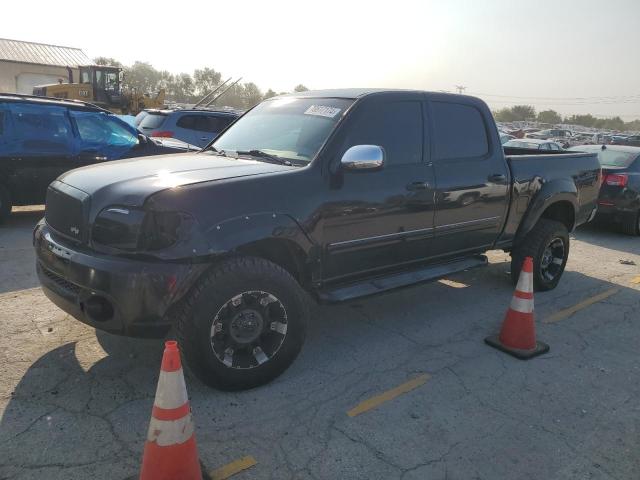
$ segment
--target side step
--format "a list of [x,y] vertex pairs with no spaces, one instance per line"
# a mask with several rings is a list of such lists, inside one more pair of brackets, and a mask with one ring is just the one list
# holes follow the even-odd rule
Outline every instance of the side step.
[[339,286],[335,288],[320,291],[318,297],[322,303],[335,303],[376,294],[387,291],[426,282],[434,281],[457,272],[487,265],[488,261],[486,255],[479,255],[446,263],[433,265],[420,269],[367,279],[359,282]]

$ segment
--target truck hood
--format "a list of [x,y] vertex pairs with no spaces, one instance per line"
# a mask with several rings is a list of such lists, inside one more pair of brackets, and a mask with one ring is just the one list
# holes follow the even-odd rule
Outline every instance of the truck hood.
[[155,156],[115,161],[74,169],[60,176],[58,180],[90,195],[92,207],[107,204],[116,204],[140,207],[149,196],[159,191],[197,183],[216,181],[240,177],[287,171],[296,167],[273,164],[259,161],[232,158],[203,153],[185,153],[179,154]]

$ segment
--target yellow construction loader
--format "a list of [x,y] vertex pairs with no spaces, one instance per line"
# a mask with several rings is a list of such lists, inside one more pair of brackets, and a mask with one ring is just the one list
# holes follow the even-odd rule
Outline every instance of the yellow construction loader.
[[90,65],[79,67],[80,76],[79,83],[74,83],[71,69],[69,69],[69,83],[61,82],[54,84],[36,86],[33,90],[33,95],[80,100],[95,104],[118,114],[128,114],[135,115],[145,108],[163,108],[166,92],[162,89],[154,96],[144,93],[123,90],[122,85],[123,74],[121,67]]

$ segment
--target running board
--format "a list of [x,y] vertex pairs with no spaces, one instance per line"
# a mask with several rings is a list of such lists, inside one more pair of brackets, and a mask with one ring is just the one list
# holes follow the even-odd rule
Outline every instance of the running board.
[[319,300],[324,303],[335,303],[371,295],[417,284],[434,281],[452,274],[466,270],[487,265],[488,261],[485,255],[476,256],[453,261],[447,263],[431,265],[421,269],[368,279],[360,282],[339,286],[332,289],[320,290],[318,294]]

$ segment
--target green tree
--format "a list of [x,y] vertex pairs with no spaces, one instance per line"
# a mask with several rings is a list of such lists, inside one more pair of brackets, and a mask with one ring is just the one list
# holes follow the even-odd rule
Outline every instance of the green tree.
[[111,57],[108,57],[101,56],[94,58],[93,61],[95,65],[108,66],[123,67],[123,64],[120,62]]
[[536,118],[536,112],[534,107],[529,105],[514,105],[511,109],[514,116],[516,120],[520,120],[524,121],[533,120]]
[[192,102],[194,100],[195,90],[195,85],[193,79],[189,73],[180,73],[174,77],[174,79],[170,86],[170,90],[172,91],[172,99],[177,102],[186,103]]
[[261,91],[254,82],[244,83],[243,88],[242,96],[243,100],[243,108],[251,108],[262,100],[263,96]]
[[266,93],[264,94],[263,99],[264,99],[273,98],[271,97],[277,96],[277,93],[271,89],[268,89]]
[[590,114],[585,115],[573,115],[570,117],[565,118],[565,123],[584,126],[589,127],[604,128],[604,122],[598,122],[600,120]]
[[536,119],[536,112],[534,107],[529,105],[516,105],[509,108],[504,108],[494,113],[495,120],[502,122],[525,121],[530,121]]
[[294,92],[304,92],[309,90],[306,86],[302,84],[298,84],[294,89]]
[[124,86],[129,89],[145,93],[151,93],[157,91],[158,84],[161,78],[161,73],[150,64],[145,62],[136,61],[132,66],[124,68]]
[[202,69],[195,69],[193,77],[196,95],[205,96],[221,84],[221,73],[209,67],[206,67]]
[[538,122],[553,124],[558,124],[562,122],[562,118],[556,111],[552,110],[546,110],[538,113],[537,118]]

